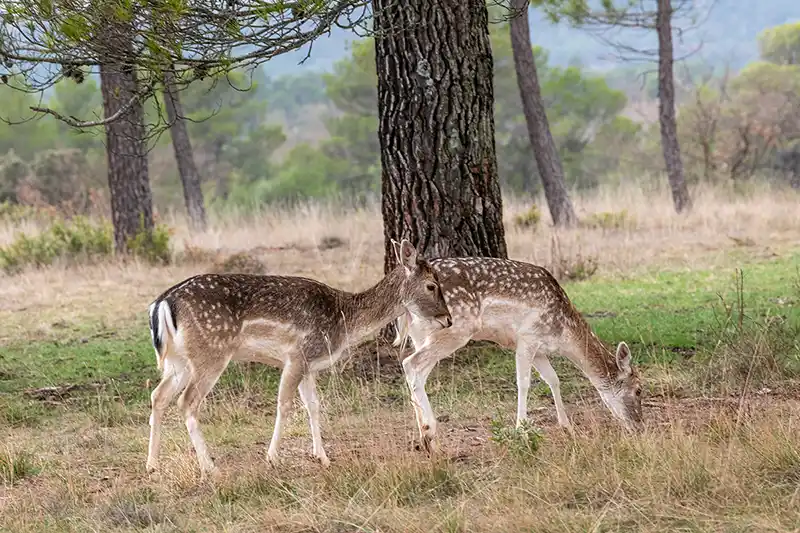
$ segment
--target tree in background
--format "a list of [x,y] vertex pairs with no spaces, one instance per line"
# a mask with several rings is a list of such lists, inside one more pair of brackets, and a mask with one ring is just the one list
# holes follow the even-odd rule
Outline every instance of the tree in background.
[[264,82],[259,84],[259,95],[269,99],[271,104],[275,103],[287,121],[289,127],[302,116],[303,112],[307,111],[309,106],[327,104],[324,84],[320,83],[321,74],[313,72],[299,72],[295,74],[286,74],[276,77],[267,77]]
[[480,0],[411,0],[402,4],[389,0],[375,0],[373,4],[378,88],[379,139],[382,167],[382,206],[385,242],[385,271],[392,270],[395,262],[391,239],[409,238],[426,257],[481,256],[503,257],[507,255],[502,216],[502,205],[495,152],[493,105],[492,64],[486,4]]
[[765,61],[775,64],[782,65],[800,65],[800,22],[794,22],[773,27],[762,31],[758,37],[758,41],[761,58]]
[[[546,110],[550,130],[563,168],[566,185],[580,189],[587,189],[596,186],[601,175],[607,175],[616,171],[624,164],[619,149],[621,145],[632,144],[641,126],[621,115],[627,104],[627,98],[622,91],[611,89],[602,76],[589,74],[579,66],[559,67],[549,65],[549,53],[540,47],[532,47],[544,106]],[[510,36],[506,25],[492,24],[490,33],[493,53],[496,139],[500,181],[507,191],[530,194],[539,192],[541,179],[531,144],[517,79]]]
[[[71,79],[65,79],[55,85],[53,89],[53,95],[47,103],[50,107],[65,117],[83,117],[87,120],[98,121],[103,119],[103,103],[102,94],[95,78],[87,77],[78,81]],[[52,121],[44,117],[39,123],[52,123],[57,130],[61,141],[70,147],[84,151],[95,150],[106,150],[103,143],[104,135],[103,125],[90,128],[75,128],[62,121]]]
[[789,23],[764,30],[759,36],[760,60],[749,63],[734,75],[708,76],[695,86],[693,99],[682,105],[679,122],[680,133],[688,142],[689,161],[699,161],[703,167],[700,173],[705,180],[729,180],[736,183],[748,180],[758,174],[768,176],[777,171],[795,186],[800,183],[800,65],[795,63],[800,47],[793,49],[792,43],[800,43],[800,24]]
[[[75,127],[104,126],[106,130],[112,217],[116,251],[126,252],[130,238],[140,231],[149,236],[154,225],[145,143],[148,134],[158,133],[169,119],[156,121],[149,132],[145,130],[143,101],[157,94],[157,86],[165,81],[165,70],[172,71],[166,89],[168,95],[174,94],[177,79],[187,84],[196,79],[202,80],[210,71],[227,72],[242,64],[256,65],[276,55],[309,43],[343,16],[353,26],[362,18],[355,13],[365,5],[355,0],[344,0],[340,2],[305,2],[271,5],[259,1],[200,5],[182,3],[92,2],[85,4],[42,2],[2,2],[3,23],[0,30],[0,56],[5,67],[15,66],[25,82],[24,90],[43,92],[61,78],[85,78],[84,67],[99,67],[105,117],[102,121],[90,121],[64,116],[49,107],[29,106],[32,111],[50,114]],[[181,171],[191,173],[186,151],[190,145],[183,142],[177,147]],[[194,218],[198,217],[198,187],[186,192]],[[197,179],[188,176],[184,181],[191,186]],[[185,141],[189,138],[177,132],[179,140]]]
[[147,151],[144,126],[144,112],[136,70],[130,62],[134,55],[132,39],[133,34],[125,20],[117,20],[112,10],[108,9],[105,20],[106,28],[98,35],[99,62],[107,144],[108,179],[114,235],[115,250],[122,253],[127,252],[129,241],[142,231],[149,235],[153,228],[153,210],[148,168]]
[[691,210],[691,200],[686,182],[677,131],[676,105],[675,101],[674,64],[672,34],[672,18],[673,12],[671,0],[657,0],[656,29],[658,34],[659,50],[658,56],[659,104],[659,118],[663,153],[675,209],[678,214]]
[[[358,199],[379,194],[381,188],[380,147],[378,142],[377,79],[374,42],[369,38],[353,43],[349,57],[338,61],[330,73],[317,75],[331,106],[322,120],[325,129],[315,134],[309,125],[303,136],[319,139],[314,143],[296,146],[266,181],[254,182],[248,196],[261,202],[297,198],[314,198],[337,195]],[[562,68],[549,65],[547,52],[536,46],[534,52],[543,97],[552,133],[569,185],[581,189],[593,188],[606,176],[625,164],[621,159],[620,146],[634,146],[640,125],[621,115],[627,101],[624,93],[609,88],[602,77],[589,75],[578,66]],[[494,111],[499,179],[505,190],[514,193],[535,194],[542,190],[529,138],[517,81],[508,29],[506,25],[490,24],[490,36],[493,58]],[[269,93],[270,109],[285,107],[284,96]],[[314,105],[305,112],[312,114],[324,113],[325,106]],[[218,117],[213,117],[208,125],[217,124]]]
[[170,71],[164,73],[164,82],[163,99],[169,123],[173,149],[182,185],[186,208],[192,229],[198,231],[204,231],[207,226],[206,213],[200,177],[195,160],[183,110],[180,99],[179,92],[173,81],[174,74]]
[[[586,0],[536,0],[555,21],[565,15],[573,24],[590,29],[600,29],[600,38],[620,51],[622,59],[633,56],[639,59],[651,59],[653,54],[650,49],[643,49],[613,41],[601,35],[610,27],[645,30],[654,32],[657,38],[659,116],[662,151],[676,213],[688,212],[691,208],[691,201],[686,183],[677,132],[674,73],[673,23],[677,16],[689,14],[694,20],[696,13],[696,6],[693,0],[676,0],[674,6],[672,0],[655,0],[655,8],[648,2],[623,2],[617,6],[613,0],[603,0],[598,11]],[[684,30],[685,31],[696,25],[693,21]]]
[[53,121],[43,120],[39,117],[33,117],[28,107],[35,106],[37,102],[35,97],[18,89],[13,86],[22,81],[12,77],[7,84],[0,85],[0,116],[6,124],[0,130],[0,156],[12,150],[15,155],[25,160],[33,158],[39,151],[52,147],[58,132],[56,125]]
[[264,200],[252,189],[257,183],[274,178],[275,171],[272,167],[270,159],[275,150],[286,140],[281,128],[267,123],[267,102],[261,94],[262,79],[251,79],[251,74],[240,69],[191,83],[182,93],[182,102],[188,123],[188,130],[200,167],[204,169],[204,179],[214,181],[213,197],[216,202],[226,203],[232,195],[235,201],[243,200],[247,203]]
[[572,226],[578,221],[566,188],[563,170],[554,140],[551,134],[543,99],[533,52],[531,48],[528,15],[529,0],[512,0],[511,9],[510,36],[517,79],[530,141],[534,154],[551,216],[556,226]]
[[361,196],[380,193],[381,163],[380,157],[381,149],[378,140],[378,113],[377,78],[375,57],[375,44],[370,40],[365,40],[352,44],[351,57],[334,65],[333,72],[324,76],[325,94],[340,114],[328,118],[324,123],[331,137],[322,143],[322,148],[330,158],[350,161],[350,171],[338,178],[340,190],[346,194]]
[[[377,81],[374,44],[371,38],[352,43],[350,56],[334,63],[332,72],[317,75],[317,85],[322,88],[328,111],[320,117],[324,128],[314,134],[316,143],[302,142],[291,150],[272,179],[258,186],[254,194],[265,201],[293,201],[298,199],[343,196],[351,203],[359,203],[368,197],[380,194],[380,148],[377,135],[378,124]],[[285,97],[279,93],[274,97],[275,105],[283,107]],[[318,104],[316,93],[306,97]],[[297,95],[288,100],[291,108]],[[312,113],[319,108],[315,104]],[[311,132],[305,132],[307,138]]]

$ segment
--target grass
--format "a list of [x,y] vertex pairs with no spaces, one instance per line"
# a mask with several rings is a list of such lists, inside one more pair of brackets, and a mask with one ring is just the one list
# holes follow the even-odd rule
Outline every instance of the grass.
[[[149,393],[158,378],[146,321],[146,306],[162,289],[205,266],[182,264],[156,267],[135,263],[43,268],[0,280],[0,531],[274,531],[278,532],[509,531],[565,532],[580,531],[797,531],[800,508],[800,254],[795,236],[800,217],[785,198],[756,191],[748,203],[718,191],[700,193],[697,205],[707,210],[682,219],[669,214],[668,196],[638,208],[634,191],[581,200],[578,211],[619,212],[620,198],[632,201],[624,207],[637,224],[559,232],[563,257],[595,256],[599,271],[587,281],[565,282],[565,289],[605,342],[629,342],[646,381],[644,434],[627,437],[610,418],[590,384],[567,361],[554,359],[566,405],[577,431],[574,439],[557,427],[548,387],[534,383],[529,399],[530,425],[513,429],[516,395],[513,356],[491,345],[476,343],[436,366],[427,388],[439,420],[441,454],[431,460],[415,449],[416,427],[394,348],[367,342],[353,361],[320,378],[325,446],[334,464],[325,471],[309,458],[310,444],[305,413],[298,408],[287,429],[279,468],[269,467],[264,458],[273,423],[278,374],[273,368],[232,364],[205,404],[200,421],[223,477],[217,484],[199,484],[196,462],[183,424],[173,406],[165,423],[160,477],[148,477],[144,471],[148,435]],[[254,242],[269,248],[262,258],[269,272],[306,274],[339,286],[359,289],[379,278],[381,247],[375,211],[348,212],[312,205],[304,211],[217,223],[213,231],[186,239],[193,247]],[[546,264],[550,234],[540,224],[536,231],[508,228],[511,257]],[[340,236],[345,245],[322,249],[314,245],[329,236]],[[508,202],[508,217],[525,210],[524,202]]]
[[26,452],[15,452],[8,449],[0,453],[0,482],[8,485],[12,485],[26,478],[37,474],[39,470],[36,464],[36,459]]
[[773,260],[759,262],[733,259],[735,263],[728,267],[677,272],[671,271],[655,271],[630,279],[597,279],[569,286],[569,292],[576,306],[589,317],[598,335],[613,342],[624,341],[645,346],[659,345],[664,348],[686,348],[691,349],[716,342],[721,327],[727,318],[727,308],[736,302],[736,284],[737,268],[742,271],[745,306],[750,317],[762,317],[769,313],[785,315],[793,325],[800,326],[800,289],[797,284],[800,279],[800,254],[794,253]]

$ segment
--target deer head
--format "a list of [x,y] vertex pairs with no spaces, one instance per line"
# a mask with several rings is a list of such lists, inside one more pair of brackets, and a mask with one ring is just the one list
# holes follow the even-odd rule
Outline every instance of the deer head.
[[408,240],[404,239],[399,243],[392,241],[393,248],[399,267],[403,269],[404,277],[401,284],[400,294],[402,306],[410,313],[428,319],[434,319],[443,328],[451,327],[452,321],[450,313],[441,291],[437,275],[426,260],[420,256],[414,246]]
[[636,368],[632,365],[630,349],[625,342],[620,342],[616,351],[615,358],[617,374],[611,378],[606,387],[599,391],[602,399],[614,416],[620,420],[628,430],[640,430],[643,424],[642,409],[641,405],[642,399],[642,389],[641,382]]

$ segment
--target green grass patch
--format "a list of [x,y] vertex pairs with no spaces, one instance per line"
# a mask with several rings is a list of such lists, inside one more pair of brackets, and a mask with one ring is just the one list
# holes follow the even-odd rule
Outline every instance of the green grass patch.
[[[596,280],[569,284],[565,288],[578,309],[584,313],[600,338],[612,344],[624,340],[630,344],[661,347],[668,350],[676,348],[700,349],[713,347],[723,332],[732,326],[728,321],[726,309],[736,303],[737,297],[735,266],[711,271],[662,272],[627,280]],[[744,305],[745,311],[750,318],[760,318],[770,314],[781,316],[794,325],[800,324],[800,253],[767,262],[746,264],[742,267]]]

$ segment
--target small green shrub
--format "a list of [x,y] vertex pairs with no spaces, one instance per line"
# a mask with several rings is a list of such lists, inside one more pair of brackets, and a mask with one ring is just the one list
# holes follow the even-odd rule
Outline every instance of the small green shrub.
[[580,281],[586,280],[592,277],[598,271],[598,265],[596,259],[591,256],[585,257],[578,253],[574,258],[566,257],[559,257],[554,259],[554,263],[551,267],[553,275],[559,280]]
[[21,232],[10,245],[0,248],[0,267],[7,273],[15,273],[28,266],[39,267],[49,265],[60,259],[73,260],[86,260],[111,254],[113,250],[112,226],[106,222],[98,224],[90,222],[87,218],[78,216],[68,222],[57,220],[41,233],[33,237]]
[[526,211],[515,216],[514,221],[515,226],[522,228],[536,229],[541,221],[541,213],[538,207],[534,204]]
[[491,440],[504,447],[514,455],[521,458],[525,458],[536,454],[543,440],[543,436],[540,430],[532,425],[529,420],[523,421],[519,427],[509,427],[500,420],[494,419],[491,422]]
[[563,278],[573,281],[581,281],[591,278],[597,271],[598,265],[594,257],[583,257],[582,255],[578,255],[572,264],[563,265]]
[[38,208],[33,206],[14,203],[7,200],[0,202],[0,221],[12,225],[18,225],[24,222],[48,223],[53,220],[55,213],[55,209]]
[[629,228],[635,226],[635,221],[633,217],[629,215],[628,210],[624,210],[617,212],[606,212],[592,213],[580,222],[581,226],[594,229],[605,229],[607,230]]
[[574,257],[565,255],[562,253],[558,236],[554,233],[551,239],[551,262],[549,270],[554,277],[559,281],[563,280],[578,281],[585,280],[593,276],[598,271],[598,265],[595,257],[591,256],[583,256],[579,251]]
[[[57,261],[83,262],[110,256],[114,253],[113,227],[108,221],[94,222],[83,216],[76,216],[68,221],[55,220],[40,234],[31,237],[22,231],[11,244],[5,247],[0,247],[0,266],[7,274],[14,274],[29,266],[38,267],[50,265]],[[128,241],[129,251],[134,255],[155,263],[168,263],[171,257],[170,246],[170,229],[163,225],[157,225],[151,232],[141,231]]]
[[144,259],[152,263],[158,263],[165,264],[169,263],[171,258],[170,241],[170,229],[166,226],[158,223],[150,233],[146,231],[142,222],[138,233],[133,237],[128,240],[128,250],[134,255]]

